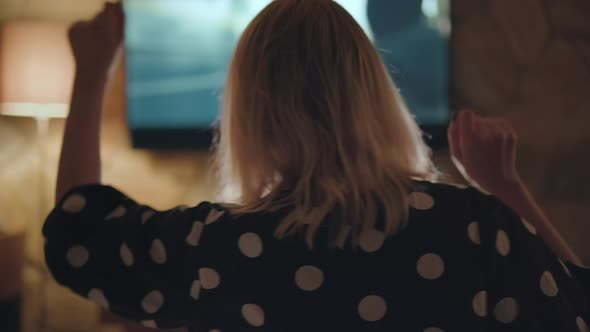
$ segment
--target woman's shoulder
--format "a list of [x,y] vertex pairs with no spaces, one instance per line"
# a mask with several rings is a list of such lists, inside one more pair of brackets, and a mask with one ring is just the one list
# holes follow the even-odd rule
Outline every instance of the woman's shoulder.
[[434,200],[443,201],[447,203],[457,204],[489,199],[491,196],[483,193],[471,186],[463,184],[447,182],[441,182],[422,180],[412,180],[409,192],[411,202],[412,198],[421,195],[428,195]]
[[517,218],[515,212],[494,196],[483,192],[474,187],[465,185],[426,181],[422,180],[414,180],[412,184],[408,198],[410,208],[410,217],[417,218],[439,218],[452,219],[458,221],[470,222],[474,220],[488,220],[488,223],[497,220],[497,222],[508,222],[507,219],[513,219]]
[[412,181],[410,193],[422,192],[437,196],[446,196],[454,198],[455,201],[462,198],[466,200],[484,202],[493,205],[504,205],[501,201],[490,193],[483,192],[475,187],[466,184],[453,182],[432,181],[416,179]]

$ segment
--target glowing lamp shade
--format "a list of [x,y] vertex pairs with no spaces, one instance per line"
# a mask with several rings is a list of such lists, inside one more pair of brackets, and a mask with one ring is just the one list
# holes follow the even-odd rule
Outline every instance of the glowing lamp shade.
[[26,22],[16,21],[0,23],[0,114],[6,115],[51,118],[66,117],[74,73],[74,63],[67,39],[67,24],[40,22]]

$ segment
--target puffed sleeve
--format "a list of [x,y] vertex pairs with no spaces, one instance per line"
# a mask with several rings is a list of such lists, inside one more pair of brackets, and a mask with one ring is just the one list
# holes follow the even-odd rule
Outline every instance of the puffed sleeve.
[[[191,208],[180,207],[165,211],[158,211],[138,203],[112,187],[100,185],[89,185],[73,189],[60,201],[46,219],[43,229],[45,240],[45,254],[47,265],[57,281],[82,296],[86,297],[118,315],[141,323],[146,326],[168,328],[185,326],[189,321],[194,321],[202,311],[199,307],[200,280],[208,264],[207,248],[199,244],[205,226],[229,216],[221,206],[205,202]],[[209,275],[209,283],[215,283],[215,275]]]

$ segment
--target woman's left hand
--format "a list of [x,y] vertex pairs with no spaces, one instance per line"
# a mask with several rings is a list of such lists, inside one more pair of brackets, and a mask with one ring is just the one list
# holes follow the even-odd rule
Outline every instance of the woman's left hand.
[[503,119],[485,118],[470,112],[465,111],[460,113],[456,119],[449,128],[448,136],[452,155],[457,166],[475,186],[494,195],[519,214],[519,216],[533,225],[539,235],[557,256],[567,261],[580,265],[581,261],[562,238],[522,181],[517,171],[516,164],[517,140],[515,132],[510,123]]

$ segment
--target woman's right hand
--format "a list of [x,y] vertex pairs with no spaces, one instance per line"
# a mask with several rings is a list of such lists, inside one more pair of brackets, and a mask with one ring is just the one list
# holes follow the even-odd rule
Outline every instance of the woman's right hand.
[[503,196],[518,187],[522,185],[516,166],[517,136],[510,123],[502,119],[485,118],[468,111],[462,111],[451,124],[448,131],[448,137],[453,161],[463,176],[475,186],[484,191],[499,197]]
[[70,27],[68,35],[76,66],[76,74],[68,117],[66,124],[59,165],[56,193],[57,202],[70,190],[81,185],[101,183],[100,140],[101,111],[103,107],[103,98],[110,74],[121,48],[123,37],[123,12],[121,4],[106,3],[104,8],[96,17],[89,21],[77,22]]
[[76,67],[78,74],[87,74],[93,77],[100,78],[107,78],[110,71],[120,51],[123,38],[124,15],[121,3],[106,3],[102,11],[89,21],[82,21],[74,23],[70,28],[68,35],[72,51],[75,59]]

